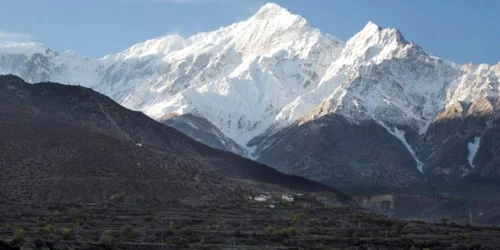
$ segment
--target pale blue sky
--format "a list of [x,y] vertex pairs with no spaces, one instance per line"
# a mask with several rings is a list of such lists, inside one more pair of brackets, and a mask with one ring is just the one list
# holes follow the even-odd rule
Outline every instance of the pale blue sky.
[[[268,1],[258,0],[0,0],[0,40],[33,40],[41,42],[58,51],[74,50],[83,55],[91,57],[100,57],[106,54],[118,52],[138,42],[170,33],[177,33],[186,36],[203,31],[210,31],[248,18]],[[470,61],[477,63],[483,62],[496,63],[500,60],[500,1],[496,0],[334,0],[276,0],[275,2],[291,11],[304,17],[313,25],[324,31],[345,41],[358,31],[370,20],[381,26],[398,28],[408,40],[421,45],[427,52],[446,59],[462,63]]]

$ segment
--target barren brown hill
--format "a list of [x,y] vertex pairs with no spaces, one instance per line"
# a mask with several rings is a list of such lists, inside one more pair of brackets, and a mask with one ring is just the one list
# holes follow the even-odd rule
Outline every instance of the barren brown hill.
[[113,201],[127,202],[196,203],[217,199],[231,199],[242,195],[275,190],[305,192],[327,192],[333,201],[351,202],[350,198],[323,185],[298,177],[286,175],[265,166],[227,152],[216,150],[201,144],[177,131],[153,120],[141,113],[128,110],[108,98],[88,88],[50,83],[29,84],[14,76],[0,76],[0,152],[0,198],[16,201],[37,202],[90,202]]

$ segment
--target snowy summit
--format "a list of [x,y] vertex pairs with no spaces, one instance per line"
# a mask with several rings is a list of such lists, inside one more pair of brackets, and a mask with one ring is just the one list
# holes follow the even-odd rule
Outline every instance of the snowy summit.
[[313,27],[303,18],[271,2],[265,5],[249,19],[211,32],[202,33],[186,38],[174,35],[153,39],[134,45],[125,51],[98,59],[88,59],[73,53],[57,53],[39,44],[0,45],[0,74],[16,74],[30,82],[53,81],[88,86],[109,96],[127,108],[140,111],[160,121],[189,114],[207,121],[218,130],[223,145],[231,141],[240,149],[228,148],[250,157],[258,157],[247,143],[260,135],[271,134],[294,123],[310,120],[334,112],[354,123],[371,118],[395,132],[397,127],[407,126],[425,135],[427,126],[441,109],[458,102],[467,102],[480,97],[499,97],[500,65],[461,65],[444,61],[426,53],[417,45],[406,41],[399,31],[380,27],[371,22],[345,43]]

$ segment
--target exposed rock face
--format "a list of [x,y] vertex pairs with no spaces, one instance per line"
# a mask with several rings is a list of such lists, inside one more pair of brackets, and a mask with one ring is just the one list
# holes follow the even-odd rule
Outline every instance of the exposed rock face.
[[310,121],[273,135],[265,141],[273,141],[266,151],[261,152],[260,161],[275,167],[284,172],[309,178],[337,187],[353,187],[363,185],[384,185],[396,187],[404,187],[409,185],[417,187],[423,184],[423,175],[414,168],[415,162],[411,155],[397,138],[388,133],[384,127],[374,121],[368,121],[357,124],[352,124],[340,115],[329,115]]
[[258,160],[286,172],[299,175],[337,187],[349,187],[375,184],[388,187],[421,187],[427,185],[444,185],[461,182],[468,175],[478,175],[489,178],[498,176],[498,158],[494,155],[498,152],[495,140],[498,136],[498,116],[490,101],[482,97],[469,104],[457,103],[446,108],[432,120],[425,134],[420,134],[409,126],[395,127],[371,120],[353,123],[339,115],[333,113],[320,115],[313,119],[307,118],[303,121],[278,132],[256,138],[248,144],[260,148]]
[[[496,125],[493,122],[495,118],[495,112],[490,101],[485,98],[479,98],[470,103],[456,103],[441,112],[433,121],[430,125],[427,135],[423,138],[424,142],[422,146],[423,157],[426,163],[426,171],[430,178],[434,178],[436,182],[454,182],[459,181],[468,174],[477,173],[481,167],[480,164],[475,163],[481,159],[477,152],[492,150],[485,147],[481,148],[480,140],[487,131],[495,130]],[[470,144],[478,144],[471,148]]]

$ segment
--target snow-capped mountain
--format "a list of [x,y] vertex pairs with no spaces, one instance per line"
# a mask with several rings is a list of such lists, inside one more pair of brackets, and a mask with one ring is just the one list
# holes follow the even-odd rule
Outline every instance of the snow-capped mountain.
[[[269,155],[290,130],[332,115],[351,124],[360,126],[368,121],[380,126],[398,143],[408,160],[397,163],[414,171],[424,172],[439,168],[434,159],[437,142],[429,146],[430,135],[437,132],[443,118],[450,118],[450,110],[457,106],[471,107],[481,99],[492,105],[490,115],[496,114],[499,106],[499,88],[500,65],[461,65],[443,60],[428,54],[417,45],[407,41],[398,30],[388,28],[384,29],[371,22],[345,43],[313,27],[304,19],[275,4],[267,4],[247,20],[210,32],[203,33],[186,38],[176,35],[161,37],[137,44],[122,52],[97,59],[89,59],[72,52],[58,53],[40,44],[0,44],[0,74],[17,74],[29,82],[54,81],[90,87],[109,96],[125,107],[143,112],[156,119],[170,124],[193,137],[212,146],[229,150],[277,166]],[[465,143],[472,153],[463,155],[467,167],[460,165],[462,174],[474,167],[474,155],[480,155],[484,140],[474,139]],[[489,108],[484,102],[475,114]],[[464,114],[457,114],[460,118],[467,117],[468,108],[464,108]],[[411,172],[412,179],[421,178]]]
[[[313,27],[303,18],[292,14],[275,4],[267,4],[248,20],[214,31],[185,38],[175,35],[150,40],[133,46],[125,51],[96,60],[85,59],[72,53],[58,54],[39,44],[12,45],[2,48],[0,73],[13,73],[21,76],[31,82],[50,80],[82,85],[91,87],[110,96],[126,107],[144,112],[154,118],[161,120],[172,114],[180,115],[190,113],[195,113],[211,122],[226,135],[243,147],[250,139],[266,130],[280,119],[291,121],[295,120],[306,114],[309,110],[294,109],[292,114],[282,114],[283,108],[296,100],[302,94],[315,89],[331,62],[339,56],[343,45],[339,40],[323,33]],[[44,65],[33,72],[38,65]],[[17,65],[26,65],[20,69]]]

